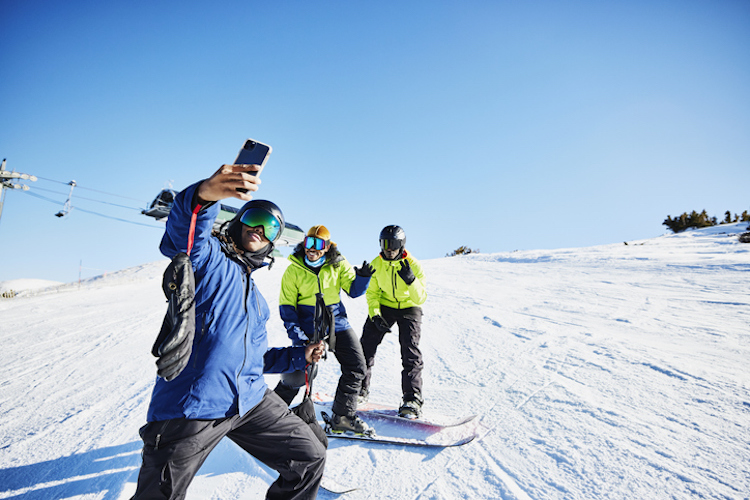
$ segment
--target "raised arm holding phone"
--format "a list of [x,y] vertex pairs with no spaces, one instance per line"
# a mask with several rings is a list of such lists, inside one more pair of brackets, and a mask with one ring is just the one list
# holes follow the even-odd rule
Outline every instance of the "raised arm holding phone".
[[[267,492],[268,498],[316,498],[325,465],[325,447],[306,423],[289,411],[287,405],[264,383],[263,372],[280,373],[304,370],[307,364],[319,361],[323,351],[321,343],[300,347],[268,348],[266,326],[270,313],[266,302],[254,282],[251,274],[264,266],[284,228],[284,215],[273,202],[252,199],[260,184],[258,176],[268,152],[261,163],[224,165],[209,178],[191,185],[176,196],[160,247],[161,253],[170,258],[182,253],[188,256],[195,276],[194,333],[190,349],[170,354],[189,357],[188,362],[169,380],[159,376],[155,383],[145,425],[140,430],[144,445],[135,499],[183,498],[191,481],[213,448],[226,436],[256,458],[280,473]],[[231,221],[224,224],[218,234],[212,234],[212,227],[219,210],[217,202],[226,198],[236,198],[247,202]],[[168,337],[173,333],[163,327],[163,333]]]

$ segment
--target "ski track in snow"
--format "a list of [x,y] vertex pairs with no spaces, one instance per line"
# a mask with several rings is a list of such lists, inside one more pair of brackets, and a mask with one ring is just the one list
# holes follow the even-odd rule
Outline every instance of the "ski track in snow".
[[[458,448],[426,449],[331,440],[326,474],[360,488],[341,497],[321,490],[321,499],[584,499],[750,499],[750,335],[749,245],[738,244],[736,236],[746,225],[728,225],[636,242],[587,248],[472,255],[423,261],[428,283],[421,345],[425,360],[425,412],[458,417],[468,413],[480,414],[482,433],[474,442]],[[0,498],[49,499],[128,499],[134,491],[140,459],[139,427],[143,425],[155,371],[150,349],[166,309],[160,279],[168,261],[161,261],[82,282],[20,293],[15,299],[0,299]],[[188,491],[188,499],[260,499],[277,474],[224,439],[208,459]],[[397,335],[387,335],[379,350],[373,374],[372,400],[397,405],[400,399],[400,360]],[[254,275],[273,312],[278,308],[279,281],[286,263],[279,261],[272,271]],[[315,388],[333,392],[340,372],[333,357],[322,364]],[[366,300],[343,298],[354,329],[359,330],[366,316]],[[276,313],[268,325],[271,346],[289,343]],[[274,386],[278,376],[267,376],[268,385]]]

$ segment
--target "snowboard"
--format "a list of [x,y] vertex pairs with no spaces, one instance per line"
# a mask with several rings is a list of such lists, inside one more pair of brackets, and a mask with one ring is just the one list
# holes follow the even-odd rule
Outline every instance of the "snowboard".
[[478,429],[478,420],[476,415],[455,419],[443,416],[415,419],[409,419],[398,416],[398,409],[394,407],[375,403],[368,403],[361,405],[358,409],[358,415],[375,430],[375,436],[366,436],[347,433],[340,434],[330,432],[329,428],[333,397],[324,393],[316,393],[311,396],[316,408],[316,412],[322,418],[327,435],[332,438],[367,441],[377,443],[405,445],[427,447],[447,447],[460,446],[468,443],[477,437]]

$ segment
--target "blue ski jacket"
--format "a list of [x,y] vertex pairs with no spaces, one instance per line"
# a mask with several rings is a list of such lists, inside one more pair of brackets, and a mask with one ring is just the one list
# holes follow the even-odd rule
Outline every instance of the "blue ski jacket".
[[[306,364],[304,347],[296,347],[268,349],[266,323],[270,314],[267,303],[257,288],[247,267],[229,256],[218,239],[211,235],[214,220],[218,214],[220,205],[216,203],[198,211],[196,220],[193,244],[190,256],[195,276],[196,325],[192,351],[188,365],[180,375],[168,382],[159,377],[155,384],[147,416],[149,422],[178,418],[199,419],[216,419],[238,414],[243,415],[262,400],[267,387],[262,373],[280,373],[303,370]],[[177,194],[166,225],[166,230],[160,246],[161,253],[170,258],[181,252],[187,252],[192,210],[192,201],[199,182]]]

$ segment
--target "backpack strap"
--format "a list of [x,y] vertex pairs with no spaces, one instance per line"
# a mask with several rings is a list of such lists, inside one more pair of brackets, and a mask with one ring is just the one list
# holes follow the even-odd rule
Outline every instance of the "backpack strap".
[[191,218],[188,236],[187,251],[187,255],[190,256],[192,248],[194,243],[194,239],[195,229],[197,221],[197,215],[202,208],[202,204],[197,204],[195,208],[192,213]]

